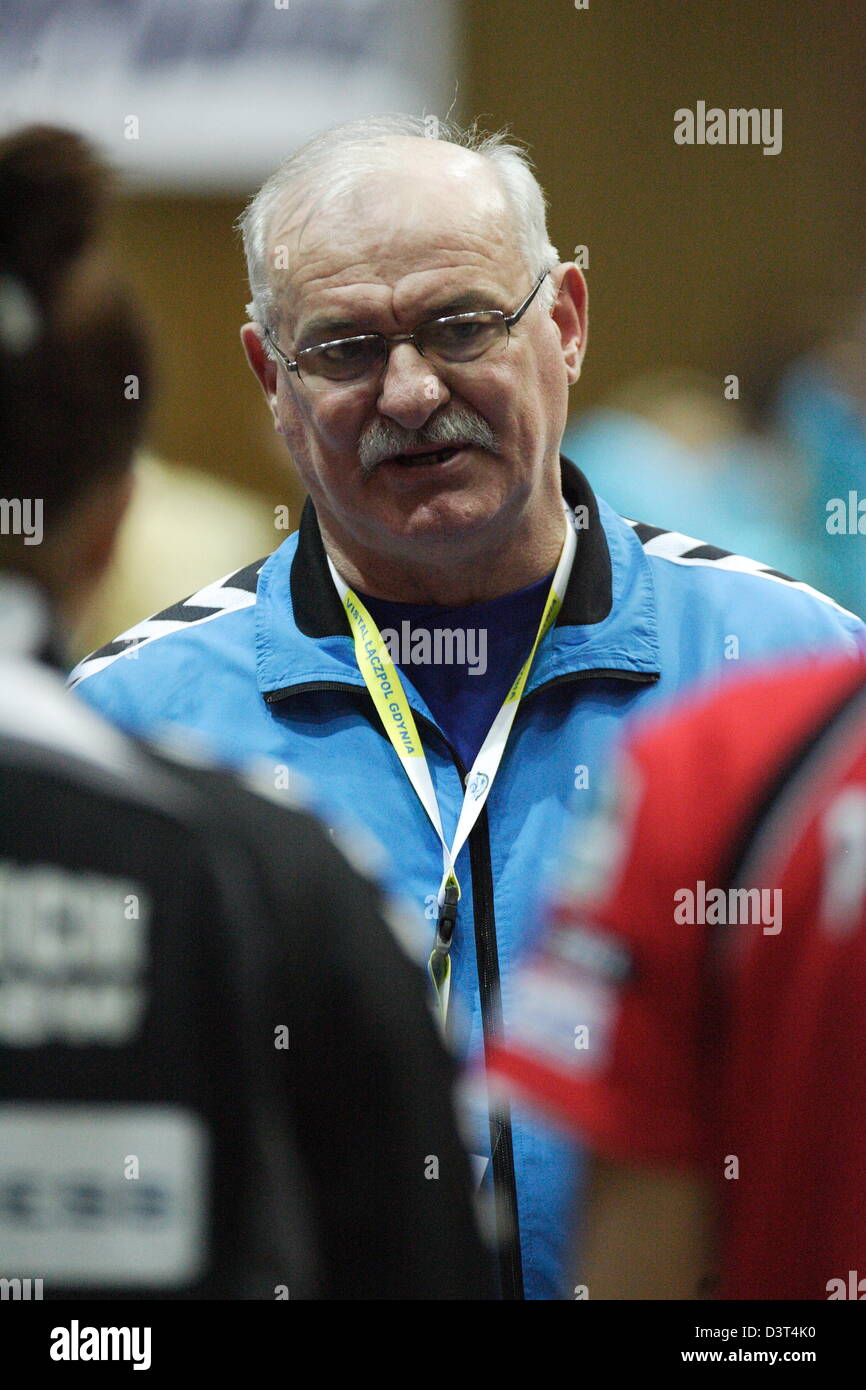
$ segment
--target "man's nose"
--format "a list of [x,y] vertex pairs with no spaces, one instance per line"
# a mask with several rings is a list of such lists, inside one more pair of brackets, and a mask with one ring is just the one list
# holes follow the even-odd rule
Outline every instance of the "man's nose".
[[379,411],[407,429],[419,429],[434,411],[451,397],[447,388],[431,363],[420,354],[412,342],[392,345],[382,378],[377,405]]

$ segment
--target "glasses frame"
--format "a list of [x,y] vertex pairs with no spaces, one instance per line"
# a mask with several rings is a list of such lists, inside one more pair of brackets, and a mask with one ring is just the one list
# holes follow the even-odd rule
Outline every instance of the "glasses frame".
[[[416,335],[434,324],[463,322],[476,317],[480,313],[499,316],[506,329],[506,347],[510,337],[511,329],[525,314],[550,272],[549,267],[541,275],[528,295],[513,313],[508,315],[499,310],[477,310],[455,315],[447,315],[426,321],[411,333],[387,335],[377,333],[353,335],[316,344],[300,351],[294,359],[290,359],[278,346],[268,328],[264,328],[264,335],[280,362],[287,372],[296,374],[311,389],[301,373],[300,364],[305,355],[341,344],[366,339],[376,339],[384,343],[385,353],[379,371],[384,371],[389,358],[391,345],[410,341],[421,356],[426,357]],[[364,376],[343,381],[323,379],[329,387],[337,388],[355,386],[364,381]],[[486,354],[482,353],[476,358],[466,360],[470,362],[479,360]],[[466,365],[457,362],[449,365]]]

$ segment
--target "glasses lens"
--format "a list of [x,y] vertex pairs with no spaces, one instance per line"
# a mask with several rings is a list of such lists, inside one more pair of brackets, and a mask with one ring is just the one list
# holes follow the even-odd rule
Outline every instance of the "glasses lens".
[[471,361],[492,350],[503,345],[507,338],[507,326],[503,315],[494,310],[439,319],[426,325],[415,334],[425,351],[429,351],[449,362],[460,362]]
[[312,389],[322,389],[335,385],[356,383],[372,375],[381,368],[385,358],[385,344],[383,339],[374,335],[366,335],[335,341],[304,350],[298,354],[297,359],[300,378]]

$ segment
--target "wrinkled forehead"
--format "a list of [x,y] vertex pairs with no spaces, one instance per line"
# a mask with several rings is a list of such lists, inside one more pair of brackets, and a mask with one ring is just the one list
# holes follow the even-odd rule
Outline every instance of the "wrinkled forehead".
[[275,207],[268,232],[277,316],[291,331],[314,316],[344,315],[347,325],[379,310],[402,319],[438,307],[437,299],[471,291],[508,301],[523,284],[515,218],[494,170],[480,157],[466,150],[430,148],[434,142],[406,139],[394,159],[316,189]]

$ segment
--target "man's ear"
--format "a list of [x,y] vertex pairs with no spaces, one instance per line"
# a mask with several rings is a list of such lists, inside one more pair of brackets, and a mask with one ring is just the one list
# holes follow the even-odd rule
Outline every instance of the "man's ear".
[[261,387],[273,416],[277,430],[280,429],[277,408],[277,365],[266,353],[258,327],[252,323],[246,323],[240,330],[241,341],[250,367]]
[[569,385],[573,385],[579,378],[588,335],[588,292],[586,282],[579,268],[573,263],[566,263],[558,268],[560,277],[557,296],[551,311],[551,317],[558,327]]

